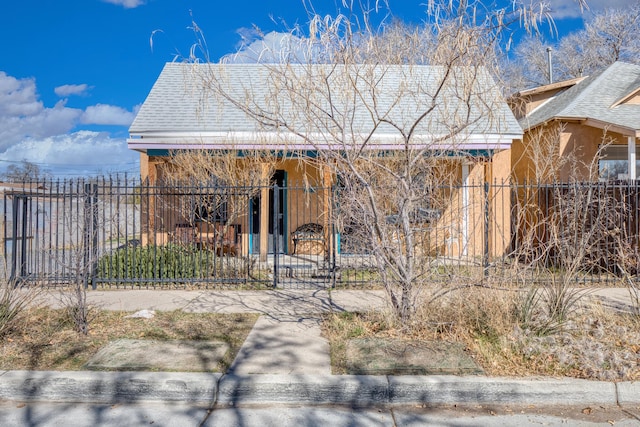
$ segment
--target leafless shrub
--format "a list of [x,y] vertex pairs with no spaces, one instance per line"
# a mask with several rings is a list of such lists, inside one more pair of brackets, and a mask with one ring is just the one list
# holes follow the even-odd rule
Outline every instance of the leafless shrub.
[[633,315],[640,319],[640,286],[637,281],[637,276],[640,272],[638,270],[640,258],[637,246],[639,242],[632,241],[640,236],[631,236],[631,238],[626,237],[623,233],[618,233],[615,237],[615,243],[616,253],[614,254],[617,273],[621,276],[623,284],[627,287],[631,303],[631,308]]
[[70,203],[73,208],[62,209],[58,213],[62,215],[59,219],[59,225],[61,229],[67,236],[68,247],[64,258],[55,257],[52,261],[66,270],[69,282],[67,286],[61,288],[60,298],[63,306],[67,311],[77,331],[83,335],[87,335],[95,311],[87,299],[87,291],[93,280],[98,261],[98,237],[102,229],[112,219],[99,215],[98,185],[92,182],[83,183],[79,188],[83,188],[85,192],[72,198]]
[[[555,164],[543,158],[538,172],[549,181],[523,187],[519,190],[517,207],[518,213],[518,238],[517,247],[513,255],[518,261],[513,266],[524,285],[528,287],[519,304],[519,319],[522,326],[541,334],[553,333],[562,329],[563,324],[569,320],[577,308],[585,290],[578,287],[580,276],[605,270],[610,273],[615,264],[616,251],[620,250],[622,217],[625,213],[624,201],[617,200],[614,192],[604,183],[598,183],[598,161],[604,148],[608,143],[605,135],[603,146],[588,164],[580,163],[575,156],[568,156],[563,167],[571,172],[566,182],[559,183],[555,180],[557,171]],[[554,144],[554,138],[549,138],[546,142]]]
[[278,162],[277,155],[268,150],[245,150],[239,159],[236,150],[196,150],[176,150],[172,152],[169,159],[160,168],[159,183],[169,189],[180,189],[185,193],[172,198],[160,196],[160,203],[177,213],[182,221],[192,226],[198,223],[210,224],[221,223],[224,228],[220,232],[225,235],[229,226],[247,214],[250,200],[259,194],[261,189],[271,184],[270,180]]
[[26,320],[25,313],[26,309],[32,305],[37,299],[40,289],[36,287],[21,287],[18,282],[14,281],[3,280],[0,286],[0,338],[19,327]]
[[[22,323],[26,320],[26,310],[31,307],[38,304],[38,299],[43,289],[37,286],[28,286],[23,282],[18,279],[12,279],[7,276],[7,269],[5,264],[2,270],[5,276],[0,279],[0,338],[14,330],[19,328]],[[1,262],[6,264],[6,260],[2,256]]]

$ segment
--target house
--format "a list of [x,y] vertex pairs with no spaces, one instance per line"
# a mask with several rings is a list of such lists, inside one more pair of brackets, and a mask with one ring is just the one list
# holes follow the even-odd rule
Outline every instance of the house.
[[[331,198],[330,189],[337,179],[331,163],[318,160],[320,150],[344,150],[363,142],[382,153],[405,149],[402,131],[428,112],[428,117],[412,130],[411,148],[447,152],[445,160],[455,172],[458,187],[451,199],[457,202],[437,214],[438,220],[447,231],[440,236],[448,243],[443,250],[452,256],[475,256],[489,250],[493,253],[503,253],[510,240],[508,194],[486,194],[481,185],[474,189],[468,184],[509,180],[511,171],[510,146],[522,137],[522,131],[489,73],[481,67],[455,70],[435,66],[291,64],[203,64],[167,63],[130,127],[129,148],[140,152],[141,176],[153,183],[163,182],[163,171],[175,150],[205,150],[237,153],[238,161],[242,162],[243,152],[254,150],[281,154],[270,181],[283,189],[277,195],[267,186],[251,197],[247,213],[234,219],[233,229],[240,253],[265,256],[274,250],[273,240],[279,241],[279,251],[290,254],[298,250],[300,236],[317,226],[327,235]],[[160,243],[175,239],[180,225],[188,218],[147,213],[150,221],[146,241]],[[309,120],[311,107],[327,115],[320,120],[334,120],[323,129]],[[492,199],[490,232],[472,224],[485,224],[487,198]],[[345,229],[337,231],[336,247],[345,251]],[[285,87],[292,77],[306,83],[297,87]],[[299,158],[306,159],[304,167],[300,167]]]
[[[512,145],[513,178],[515,182],[545,182],[554,181],[565,182],[569,180],[588,181],[597,179],[595,172],[602,171],[613,162],[626,161],[624,177],[632,180],[637,178],[636,165],[636,148],[640,139],[640,65],[617,62],[594,75],[551,84],[523,91],[512,97],[510,103],[525,133],[523,140]],[[600,162],[599,168],[590,167],[594,160]]]
[[[509,102],[524,131],[524,138],[514,143],[511,150],[512,180],[515,185],[515,204],[512,211],[514,233],[512,245],[513,249],[529,246],[540,252],[540,248],[548,249],[556,243],[549,243],[551,236],[566,235],[576,240],[590,234],[592,262],[601,268],[617,253],[612,241],[614,228],[621,230],[620,238],[637,251],[638,243],[638,222],[637,149],[640,139],[640,65],[617,62],[593,75],[555,83],[523,91],[512,97]],[[609,221],[602,234],[597,234],[596,222]],[[607,179],[615,185],[594,184]],[[632,268],[636,272],[640,266],[639,259]],[[620,223],[610,224],[615,215]]]

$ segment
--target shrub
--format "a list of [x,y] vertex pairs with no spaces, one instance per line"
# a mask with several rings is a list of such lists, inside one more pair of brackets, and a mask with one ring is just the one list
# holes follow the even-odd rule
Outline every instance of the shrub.
[[181,245],[169,244],[164,246],[154,245],[122,248],[99,258],[97,274],[100,279],[124,279],[128,278],[145,279],[174,279],[207,278],[215,277],[222,278],[235,278],[246,274],[246,261],[240,258],[222,257],[216,254],[214,250],[188,245]]
[[23,320],[23,316],[29,304],[33,302],[39,292],[39,288],[19,289],[14,281],[4,281],[0,287],[0,338],[20,325]]

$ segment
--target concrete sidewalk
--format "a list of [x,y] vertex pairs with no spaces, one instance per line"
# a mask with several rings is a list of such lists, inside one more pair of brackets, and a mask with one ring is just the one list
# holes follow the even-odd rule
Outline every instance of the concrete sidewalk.
[[[186,312],[241,313],[256,313],[276,317],[281,315],[290,316],[316,314],[332,311],[362,311],[385,308],[387,302],[384,290],[283,290],[251,291],[227,291],[147,290],[90,290],[87,294],[89,303],[106,310],[135,311],[145,309],[165,311],[172,310],[182,310]],[[625,288],[585,288],[584,293],[600,301],[604,306],[619,310],[630,310],[632,306],[629,291]],[[58,294],[52,291],[40,297],[40,302],[55,308],[63,307]]]
[[[331,375],[328,343],[320,334],[320,313],[331,311],[354,311],[384,308],[385,304],[384,292],[339,290],[330,291],[191,291],[128,290],[124,291],[89,291],[88,296],[90,302],[104,309],[133,311],[145,309],[227,313],[240,312],[253,312],[262,314],[240,351],[227,374],[172,372],[50,372],[16,371],[0,372],[0,399],[17,401],[42,400],[74,402],[102,402],[175,401],[225,405],[277,403],[311,405],[337,404],[358,406],[397,405],[485,404],[580,405],[596,404],[630,406],[637,416],[640,403],[640,383],[622,382],[618,383],[554,378],[520,379],[477,376],[371,376]],[[613,289],[597,291],[598,298],[619,303],[624,302],[623,291]],[[60,305],[54,294],[42,301],[54,307]]]
[[[87,292],[88,302],[102,309],[109,310],[135,311],[145,309],[165,311],[174,310],[182,310],[186,312],[233,313],[257,313],[271,316],[316,314],[332,311],[360,311],[383,308],[386,303],[385,292],[381,290],[311,290],[223,291],[151,290],[117,290],[95,291],[91,290]],[[42,296],[41,302],[52,307],[63,307],[59,295],[53,291]]]

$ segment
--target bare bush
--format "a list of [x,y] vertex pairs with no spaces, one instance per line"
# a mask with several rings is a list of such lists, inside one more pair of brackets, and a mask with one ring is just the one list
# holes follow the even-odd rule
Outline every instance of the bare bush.
[[98,261],[98,236],[107,219],[99,214],[98,188],[96,183],[82,182],[84,193],[74,201],[74,209],[63,209],[58,213],[62,215],[59,219],[63,232],[67,234],[68,249],[67,256],[62,259],[56,257],[53,261],[68,272],[69,283],[67,287],[61,289],[61,301],[77,331],[86,336],[89,332],[90,324],[94,316],[94,310],[87,298],[87,291],[92,282]]
[[250,199],[260,194],[261,188],[271,185],[270,180],[278,162],[277,155],[267,150],[244,150],[240,158],[235,150],[177,150],[172,152],[170,158],[160,168],[160,183],[170,189],[182,189],[183,193],[176,197],[161,197],[159,202],[177,213],[183,221],[193,226],[197,223],[212,225],[216,223],[222,224],[221,235],[225,235],[230,225],[238,222],[249,210]]
[[598,164],[602,151],[609,144],[605,134],[602,147],[589,164],[580,163],[575,156],[568,155],[564,163],[564,169],[571,171],[568,181],[560,183],[556,181],[556,163],[551,163],[552,169],[547,166],[548,159],[540,161],[542,173],[549,181],[521,187],[518,193],[518,242],[513,256],[518,262],[514,263],[517,275],[527,289],[518,305],[519,321],[523,327],[541,335],[559,332],[579,307],[579,303],[586,292],[578,287],[580,277],[586,274],[603,271],[610,273],[615,264],[616,251],[623,233],[621,219],[626,211],[624,201],[618,200],[614,192],[606,183],[598,182]]
[[26,321],[25,312],[37,299],[40,289],[36,287],[24,288],[20,287],[18,282],[4,280],[0,286],[0,337],[20,327],[21,324]]

